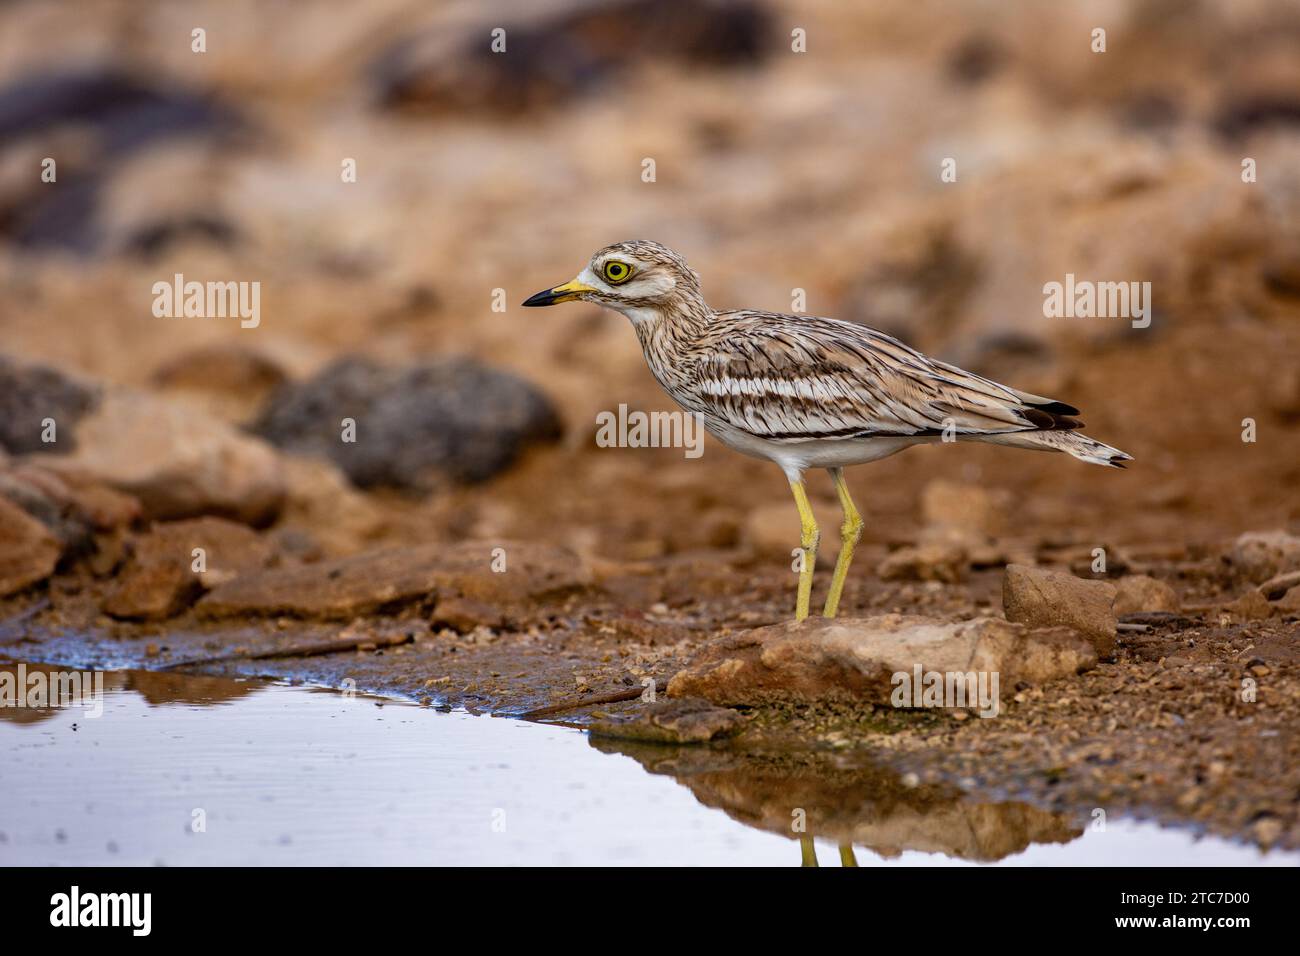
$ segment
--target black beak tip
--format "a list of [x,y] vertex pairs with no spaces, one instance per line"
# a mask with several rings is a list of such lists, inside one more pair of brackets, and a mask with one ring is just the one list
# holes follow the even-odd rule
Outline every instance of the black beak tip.
[[521,306],[528,307],[535,307],[548,306],[554,304],[555,297],[551,290],[544,290],[533,295],[523,302]]

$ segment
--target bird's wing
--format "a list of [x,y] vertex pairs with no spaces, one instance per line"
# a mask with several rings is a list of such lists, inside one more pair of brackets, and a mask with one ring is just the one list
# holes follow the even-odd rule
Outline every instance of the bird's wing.
[[994,434],[1041,429],[1080,427],[1070,406],[1017,391],[955,367],[931,359],[886,334],[848,322],[771,313],[735,312],[716,314],[709,345],[694,361],[695,392],[702,409],[735,427],[772,441],[789,442],[839,438],[957,434]]

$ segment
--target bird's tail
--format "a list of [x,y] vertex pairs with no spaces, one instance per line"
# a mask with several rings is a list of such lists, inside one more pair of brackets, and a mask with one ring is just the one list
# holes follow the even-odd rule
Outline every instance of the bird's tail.
[[1074,430],[1041,430],[982,436],[982,440],[990,442],[1028,449],[1063,452],[1083,461],[1095,464],[1119,468],[1125,467],[1124,462],[1134,460],[1128,454],[1090,438]]

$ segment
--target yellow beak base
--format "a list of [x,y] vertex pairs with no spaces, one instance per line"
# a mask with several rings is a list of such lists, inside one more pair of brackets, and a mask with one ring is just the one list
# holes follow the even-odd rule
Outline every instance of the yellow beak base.
[[575,279],[562,285],[537,293],[526,300],[521,304],[526,307],[535,307],[548,306],[581,298],[582,294],[596,290],[582,283]]

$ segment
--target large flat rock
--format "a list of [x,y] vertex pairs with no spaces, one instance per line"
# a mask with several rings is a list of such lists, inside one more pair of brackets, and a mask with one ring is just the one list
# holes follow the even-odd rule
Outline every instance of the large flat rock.
[[705,646],[694,660],[669,681],[670,696],[696,696],[724,706],[839,700],[891,704],[895,673],[914,674],[918,664],[924,672],[997,672],[1001,697],[1013,693],[1017,682],[1039,683],[1073,675],[1095,665],[1098,656],[1089,641],[1068,628],[1033,629],[992,617],[955,623],[919,616],[891,614],[865,618],[811,619],[754,629],[723,637]]
[[214,617],[273,615],[328,618],[349,618],[416,603],[431,605],[453,599],[493,606],[515,607],[518,603],[557,596],[585,586],[590,580],[588,571],[576,555],[566,549],[527,543],[462,542],[380,550],[330,561],[245,574],[215,588],[197,604],[203,614]]

